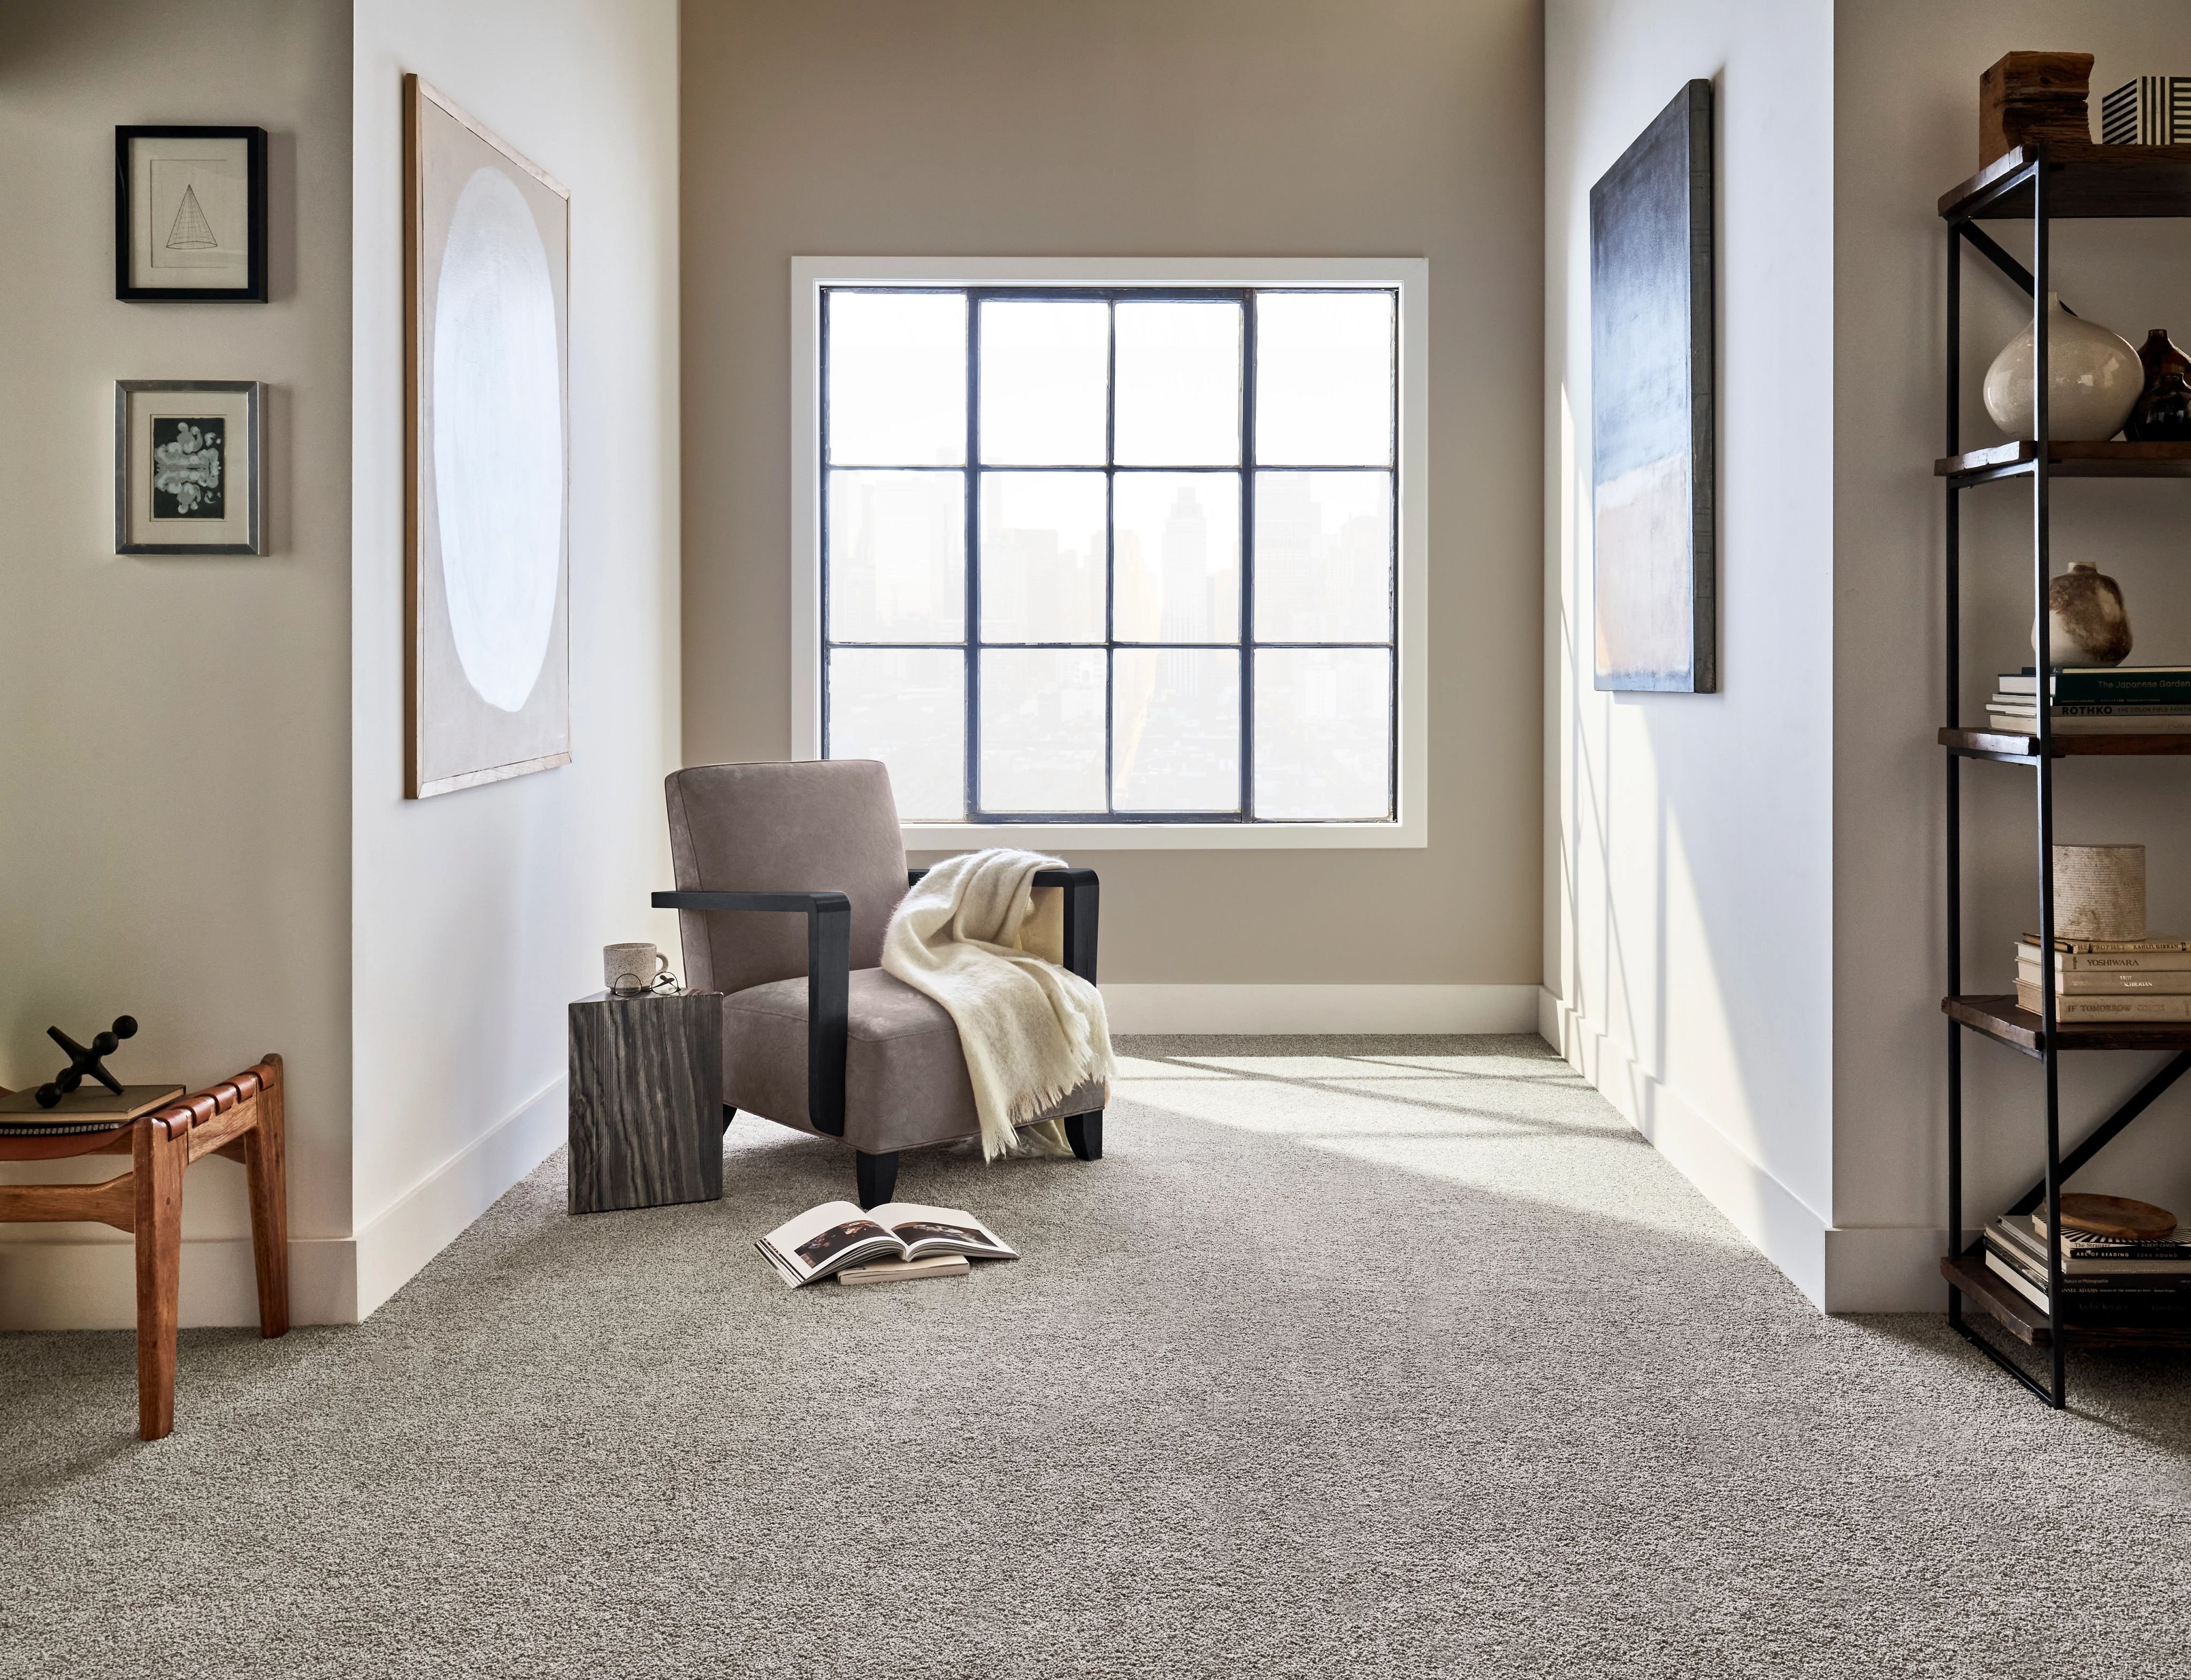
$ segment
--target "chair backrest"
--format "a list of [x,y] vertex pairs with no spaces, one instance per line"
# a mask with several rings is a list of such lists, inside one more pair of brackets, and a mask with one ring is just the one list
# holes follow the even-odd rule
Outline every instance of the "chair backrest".
[[[669,820],[676,886],[687,891],[841,891],[851,902],[851,964],[854,969],[878,966],[888,920],[908,889],[905,853],[886,767],[876,760],[829,760],[720,765],[680,769],[666,778]],[[806,974],[806,918],[800,914],[680,913],[685,982],[691,989],[730,992]]]

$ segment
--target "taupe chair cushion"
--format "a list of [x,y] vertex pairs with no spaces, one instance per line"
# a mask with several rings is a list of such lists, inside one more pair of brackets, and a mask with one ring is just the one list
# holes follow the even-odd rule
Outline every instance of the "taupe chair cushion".
[[[978,1119],[955,1025],[942,1006],[879,969],[883,933],[908,885],[904,850],[886,768],[878,761],[833,760],[698,766],[672,773],[667,789],[674,869],[680,890],[725,891],[843,891],[852,902],[845,1142],[876,1154],[979,1136]],[[724,1102],[740,1109],[807,1130],[806,917],[796,914],[686,913],[680,915],[685,980],[691,989],[724,992]],[[1075,1092],[1037,1119],[1092,1113],[1104,1107],[1107,1093],[1100,1080]]]
[[[878,761],[830,760],[709,766],[680,770],[668,777],[667,794],[674,878],[680,890],[726,891],[839,891],[852,902],[850,958],[853,970],[878,966],[887,921],[908,888],[905,853],[886,767]],[[680,913],[686,982],[693,989],[734,994],[748,988],[806,973],[806,919],[797,914]]]
[[[878,968],[855,969],[850,977],[845,1142],[876,1153],[957,1141],[980,1134],[973,1095],[955,1025],[941,1005]],[[726,998],[724,1013],[724,1100],[736,1108],[810,1130],[807,1111],[807,982],[803,977],[753,987]],[[1033,1120],[1093,1112],[1104,1108],[1107,1093],[1101,1080],[1083,1086]]]

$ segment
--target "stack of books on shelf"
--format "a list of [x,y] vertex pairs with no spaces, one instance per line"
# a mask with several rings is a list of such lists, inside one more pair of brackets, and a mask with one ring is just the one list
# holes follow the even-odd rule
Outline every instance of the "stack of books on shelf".
[[[2181,666],[2057,667],[2052,674],[2052,729],[2060,732],[2100,733],[2140,732],[2191,732],[2191,667]],[[2035,667],[2025,667],[2020,672],[2002,673],[1989,706],[1989,726],[1995,732],[2029,735],[2037,731]]]
[[[2191,941],[2149,937],[2131,942],[2056,938],[2054,956],[2057,1022],[2191,1022]],[[2040,951],[2036,934],[2026,934],[2016,946],[2017,1006],[2035,1014],[2041,1013]]]
[[2068,1229],[2062,1239],[2063,1313],[2057,1315],[2048,1291],[2044,1208],[2033,1213],[2000,1216],[1983,1233],[1987,1267],[2040,1309],[2073,1323],[2191,1326],[2191,1233],[2180,1226],[2165,1239],[2123,1239]]

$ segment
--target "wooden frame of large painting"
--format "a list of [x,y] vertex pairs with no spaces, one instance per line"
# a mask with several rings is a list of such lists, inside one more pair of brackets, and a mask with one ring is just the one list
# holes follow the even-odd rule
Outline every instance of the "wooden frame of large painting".
[[568,272],[569,193],[554,179],[414,75],[405,77],[407,796],[420,799],[569,762]]
[[1712,85],[1692,80],[1594,186],[1591,194],[1591,373],[1594,583],[1594,686],[1596,689],[1713,692],[1718,688],[1716,619]]

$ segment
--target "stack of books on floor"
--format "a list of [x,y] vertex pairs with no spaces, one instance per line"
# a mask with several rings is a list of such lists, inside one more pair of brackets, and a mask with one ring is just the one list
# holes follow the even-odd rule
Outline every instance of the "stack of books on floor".
[[2063,1313],[2057,1316],[2048,1292],[2044,1208],[2034,1213],[2001,1216],[1983,1233],[1986,1267],[2040,1309],[2073,1323],[2191,1327],[2191,1234],[2180,1226],[2165,1239],[2132,1240],[2065,1230],[2063,1241]]
[[[2179,666],[2058,667],[2052,674],[2052,729],[2063,733],[2191,732],[2191,667]],[[2037,731],[2035,668],[2027,667],[2017,672],[2002,673],[1989,706],[1989,726],[1995,732],[2030,735]]]
[[[2191,941],[2149,937],[2134,941],[2104,941],[2057,938],[2054,943],[2057,1022],[2191,1022]],[[2029,933],[2016,945],[2017,1006],[2035,1014],[2041,1013],[2040,952],[2036,935]]]

